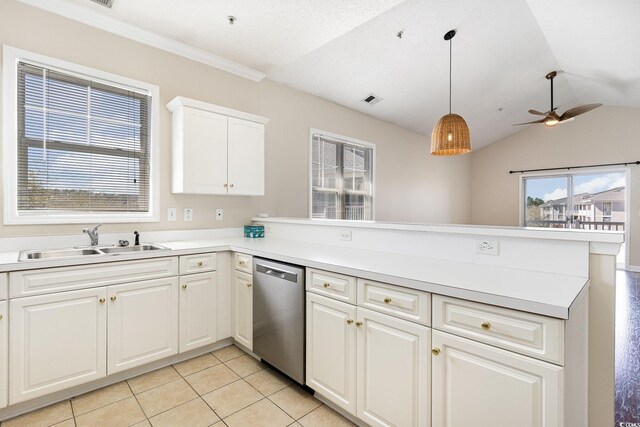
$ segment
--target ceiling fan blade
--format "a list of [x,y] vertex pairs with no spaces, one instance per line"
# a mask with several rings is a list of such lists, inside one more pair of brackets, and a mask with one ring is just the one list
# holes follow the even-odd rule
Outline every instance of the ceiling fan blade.
[[593,104],[587,104],[578,106],[570,109],[564,112],[560,118],[560,121],[564,121],[585,113],[590,111],[601,106],[601,103],[597,103]]
[[545,120],[546,119],[542,119],[540,120],[534,121],[522,123],[514,124],[511,126],[517,126],[531,124],[543,123]]
[[529,113],[534,115],[538,115],[545,116],[549,113],[548,112],[546,113],[540,112],[536,110],[531,109],[527,111],[529,112]]

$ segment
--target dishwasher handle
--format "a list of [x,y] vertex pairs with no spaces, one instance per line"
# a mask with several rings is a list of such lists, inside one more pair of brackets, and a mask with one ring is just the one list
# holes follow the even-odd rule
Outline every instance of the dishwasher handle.
[[275,277],[292,282],[297,283],[298,274],[292,272],[281,270],[268,266],[261,264],[256,263],[255,267],[257,272],[267,275]]

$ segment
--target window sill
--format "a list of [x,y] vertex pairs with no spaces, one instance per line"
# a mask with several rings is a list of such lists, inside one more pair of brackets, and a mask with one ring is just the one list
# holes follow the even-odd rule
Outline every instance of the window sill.
[[36,214],[30,213],[13,213],[5,214],[4,225],[34,225],[57,224],[105,223],[127,223],[150,222],[159,222],[159,217],[148,213],[142,214],[123,213],[119,214],[99,213],[76,213],[70,212],[62,214],[58,211],[54,212],[41,211]]

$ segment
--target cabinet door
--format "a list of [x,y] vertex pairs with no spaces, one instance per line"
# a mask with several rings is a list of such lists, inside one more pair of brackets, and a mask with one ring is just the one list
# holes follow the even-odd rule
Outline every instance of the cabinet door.
[[356,311],[355,306],[334,300],[307,292],[306,299],[306,384],[324,397],[350,413],[356,416],[356,327],[355,323]]
[[358,307],[357,312],[357,417],[372,426],[428,427],[431,423],[430,412],[430,334],[430,328]]
[[439,349],[439,355],[432,355],[432,371],[433,425],[445,427],[513,427],[557,427],[563,425],[562,385],[563,371],[561,367],[438,331],[433,331],[433,349]]
[[227,117],[222,115],[184,106],[174,119],[174,127],[173,193],[201,194],[227,194]]
[[174,277],[113,286],[108,287],[109,306],[108,319],[108,374],[121,371],[178,353],[178,279]]
[[217,301],[217,286],[216,273],[213,272],[181,276],[180,303],[179,313],[180,317],[180,338],[179,351],[183,352],[213,343],[217,340],[217,315],[216,311]]
[[106,287],[59,293],[55,294],[14,299],[10,301],[10,381],[9,401],[13,404],[101,378],[106,375],[106,330],[107,310],[105,306]]
[[229,194],[238,195],[264,195],[264,124],[228,117],[228,172]]
[[8,303],[5,301],[0,301],[0,408],[6,407],[8,403],[8,396],[7,398],[8,390]]
[[235,340],[250,350],[253,350],[253,292],[252,275],[236,271],[234,271],[234,299],[235,303],[234,318],[234,336]]

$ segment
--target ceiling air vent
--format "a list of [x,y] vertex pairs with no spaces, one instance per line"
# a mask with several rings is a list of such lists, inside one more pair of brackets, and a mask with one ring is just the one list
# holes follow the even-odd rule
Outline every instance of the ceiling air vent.
[[89,0],[100,5],[104,6],[108,8],[111,8],[114,0]]
[[378,103],[383,100],[383,99],[373,94],[371,94],[361,100],[364,102],[369,104],[370,105],[374,105]]

